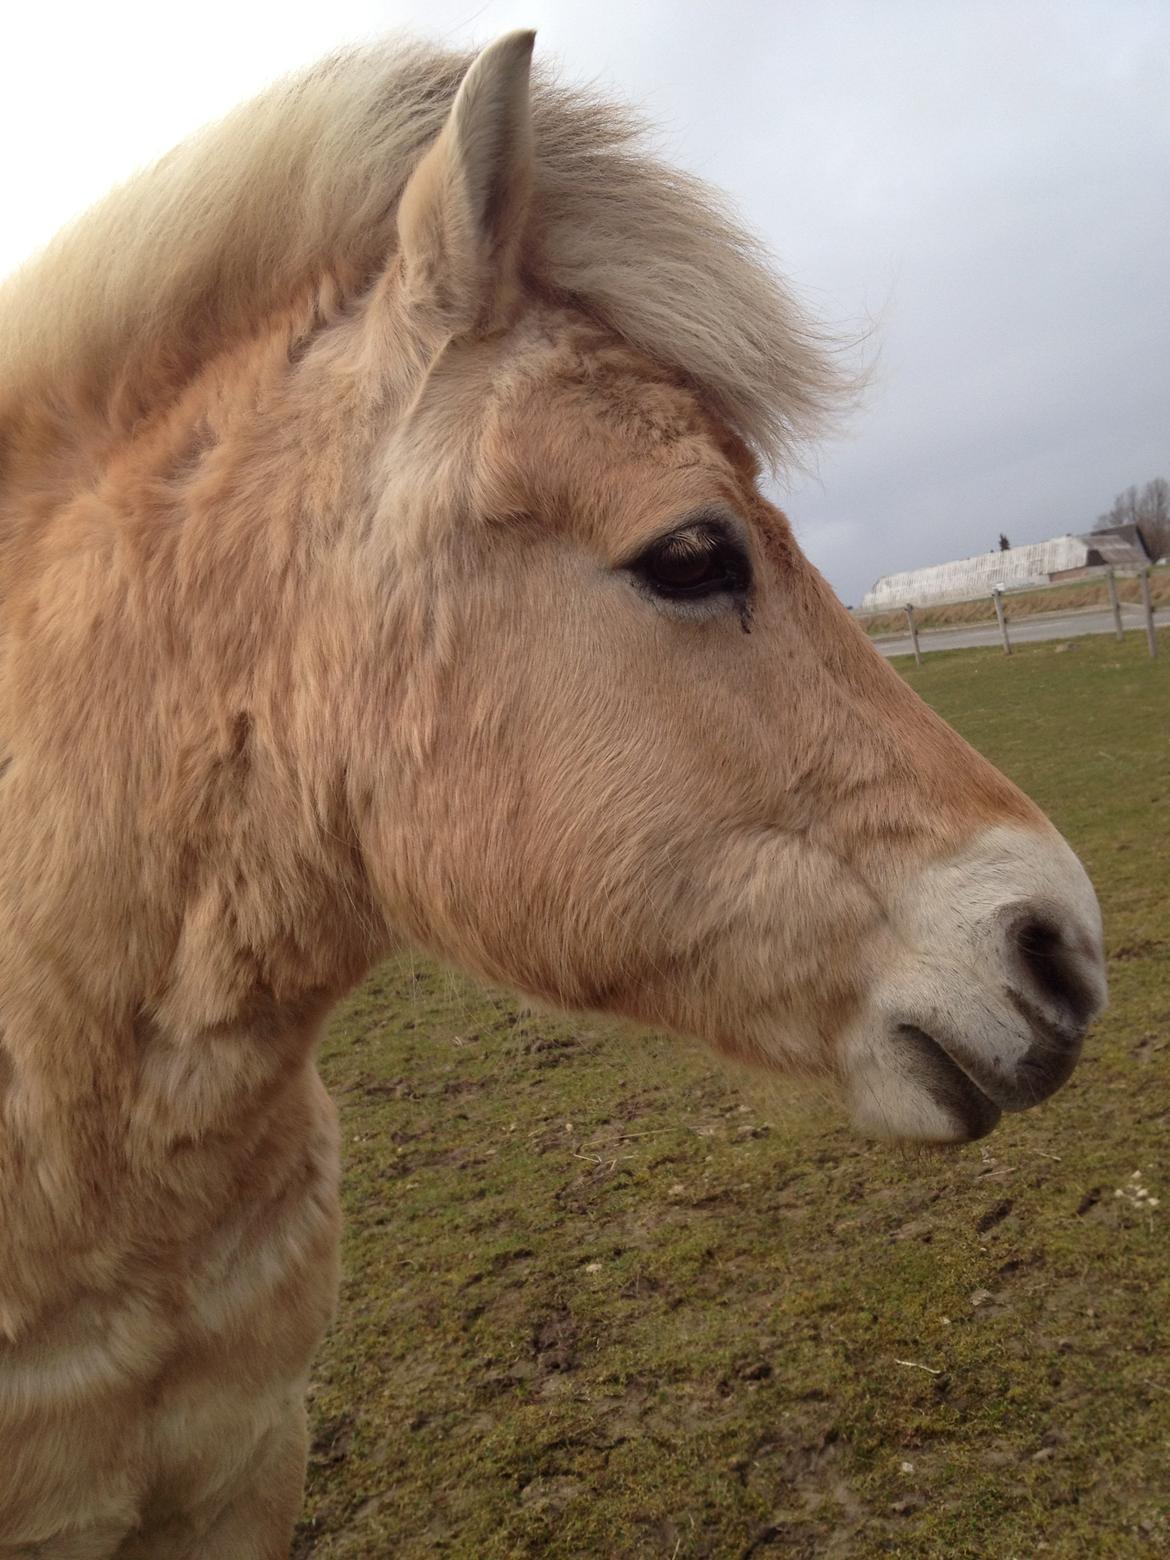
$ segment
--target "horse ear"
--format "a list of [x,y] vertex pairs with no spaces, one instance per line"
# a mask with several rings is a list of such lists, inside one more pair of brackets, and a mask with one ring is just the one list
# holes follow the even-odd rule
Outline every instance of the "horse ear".
[[462,81],[442,131],[407,183],[397,212],[400,250],[410,302],[439,311],[454,332],[491,327],[505,312],[517,278],[519,247],[527,215],[532,178],[531,124],[529,82],[534,32],[517,31],[500,38],[477,57]]

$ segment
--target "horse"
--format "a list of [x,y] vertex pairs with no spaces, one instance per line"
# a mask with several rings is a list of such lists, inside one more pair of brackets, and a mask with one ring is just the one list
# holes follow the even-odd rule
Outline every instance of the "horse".
[[601,1011],[700,1039],[761,1069],[833,1081],[862,1133],[932,1143],[963,1143],[1065,1081],[1105,994],[1100,913],[1082,865],[1042,812],[919,700],[850,619],[762,489],[850,394],[833,341],[802,309],[720,197],[648,153],[635,115],[531,71],[532,33],[512,33],[471,58],[419,45],[363,46],[272,89],[108,196],[0,289],[0,1544],[0,1555],[60,1560],[253,1560],[286,1554],[303,1494],[306,1377],[337,1292],[339,1130],[313,1056],[329,1008],[392,948],[408,945],[562,1009]]

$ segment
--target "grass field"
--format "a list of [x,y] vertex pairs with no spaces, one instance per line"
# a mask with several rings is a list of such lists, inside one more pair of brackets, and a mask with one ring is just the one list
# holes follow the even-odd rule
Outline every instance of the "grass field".
[[[1108,584],[1100,576],[1029,591],[1012,591],[1005,596],[1005,609],[1010,622],[1040,614],[1109,607]],[[919,630],[998,621],[990,595],[971,600],[916,607],[915,618]],[[894,611],[867,614],[855,613],[856,620],[872,636],[904,635],[906,628],[906,613],[900,608]],[[1155,607],[1170,603],[1170,566],[1160,565],[1150,570],[1150,595]],[[1137,576],[1119,576],[1117,580],[1118,597],[1122,603],[1141,604],[1141,587]]]
[[310,1490],[297,1556],[632,1557],[1104,1557],[1170,1554],[1170,634],[1151,663],[1141,635],[1056,646],[936,654],[904,672],[925,697],[1041,802],[1081,853],[1103,898],[1113,999],[1070,1086],[1039,1111],[1011,1118],[985,1142],[945,1154],[895,1151],[856,1140],[825,1101],[790,1101],[673,1040],[620,1033],[599,1021],[550,1019],[410,958],[384,966],[338,1015],[322,1064],[341,1109],[347,1162],[345,1268],[340,1315],[315,1370]]

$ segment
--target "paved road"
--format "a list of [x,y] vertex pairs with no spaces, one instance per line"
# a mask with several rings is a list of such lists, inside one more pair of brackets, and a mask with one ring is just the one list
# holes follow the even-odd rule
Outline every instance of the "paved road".
[[[1113,632],[1114,626],[1111,608],[1040,615],[1012,622],[1009,607],[1009,637],[1014,644]],[[994,620],[988,624],[970,624],[947,628],[919,629],[919,643],[923,654],[935,650],[997,646],[1001,643],[998,625]],[[912,654],[912,644],[908,636],[875,639],[875,644],[886,657]],[[1144,630],[1144,608],[1130,604],[1122,604],[1123,626],[1127,631]],[[1170,626],[1170,606],[1155,609],[1155,625],[1160,628]]]

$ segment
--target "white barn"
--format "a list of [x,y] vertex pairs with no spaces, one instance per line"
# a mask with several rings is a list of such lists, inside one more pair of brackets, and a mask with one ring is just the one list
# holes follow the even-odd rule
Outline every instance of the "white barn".
[[963,600],[990,594],[997,585],[1009,590],[1033,588],[1107,564],[1133,568],[1148,562],[1141,547],[1114,532],[1084,536],[1066,535],[1054,539],[884,576],[866,593],[859,610],[869,612]]

